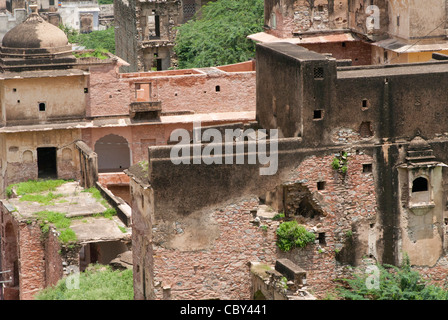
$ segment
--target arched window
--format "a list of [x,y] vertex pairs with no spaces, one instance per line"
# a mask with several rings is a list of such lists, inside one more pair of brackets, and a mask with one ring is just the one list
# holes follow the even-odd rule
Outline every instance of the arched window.
[[425,192],[429,190],[428,187],[428,181],[427,179],[423,177],[419,177],[413,181],[412,188],[412,193],[417,192]]

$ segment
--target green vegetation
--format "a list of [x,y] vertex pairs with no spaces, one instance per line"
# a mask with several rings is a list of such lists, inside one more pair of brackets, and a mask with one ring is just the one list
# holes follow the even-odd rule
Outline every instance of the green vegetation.
[[388,265],[377,265],[379,272],[379,276],[377,280],[377,286],[371,285],[366,285],[370,282],[372,284],[372,273],[355,272],[352,279],[342,279],[343,284],[338,289],[338,296],[343,299],[348,300],[448,300],[448,288],[436,286],[423,279],[419,272],[411,268],[409,257],[406,254],[404,260],[400,267]]
[[40,220],[40,225],[43,235],[47,235],[49,231],[50,225],[51,223],[56,229],[56,230],[60,232],[59,239],[61,243],[65,244],[76,241],[76,235],[73,230],[69,228],[71,224],[71,219],[66,217],[67,216],[63,213],[51,211],[41,211],[34,214],[39,222]]
[[132,270],[126,270],[122,271],[114,270],[109,266],[97,265],[91,265],[83,272],[79,274],[79,289],[68,289],[66,283],[66,279],[60,280],[57,285],[45,289],[41,291],[35,296],[36,300],[133,300],[133,277]]
[[306,230],[304,226],[297,223],[294,219],[293,221],[284,222],[280,224],[276,232],[277,234],[277,246],[283,251],[289,251],[296,247],[304,248],[308,243],[315,242],[315,234],[312,233]]
[[89,33],[81,33],[67,26],[61,25],[58,27],[65,32],[68,38],[69,43],[76,44],[83,46],[87,49],[97,49],[101,51],[105,50],[108,52],[115,53],[115,30],[113,26],[105,30],[93,31]]
[[28,194],[39,193],[49,191],[55,191],[57,187],[61,186],[65,183],[72,181],[73,180],[28,180],[30,181],[9,185],[6,189],[6,193],[9,198],[12,194],[12,190],[14,189],[18,196],[22,196]]
[[114,2],[114,0],[98,0],[98,4],[102,5],[103,4],[113,4]]
[[92,51],[87,51],[78,53],[74,53],[74,56],[77,58],[88,58],[92,57],[97,58],[103,60],[109,58],[109,57],[107,54],[108,51],[104,49],[95,49]]
[[263,31],[264,15],[264,4],[263,0],[219,0],[221,1],[211,2],[202,7],[202,17],[199,19],[195,18],[184,24],[178,27],[178,32],[174,49],[177,55],[180,68],[206,67],[229,64],[247,61],[255,56],[255,45],[253,41],[247,38],[248,35]]
[[27,194],[23,195],[20,199],[20,201],[24,201],[37,202],[43,205],[52,205],[55,203],[54,200],[59,198],[63,196],[63,194],[54,194],[51,192],[47,193],[49,194]]
[[347,165],[348,161],[348,156],[347,152],[343,151],[340,155],[336,156],[333,160],[331,165],[333,169],[338,171],[343,174],[346,174],[348,169]]
[[[38,180],[40,181],[28,180],[30,181],[15,184],[8,186],[7,191],[8,197],[12,196],[13,190],[20,196],[19,201],[25,201],[36,202],[46,206],[52,206],[58,203],[68,202],[66,199],[56,200],[64,196],[64,194],[52,192],[58,187],[72,180]],[[39,223],[44,237],[48,234],[51,224],[59,233],[59,239],[61,243],[65,244],[76,241],[76,234],[70,227],[71,223],[73,219],[80,219],[77,217],[67,218],[66,213],[49,210],[45,210],[34,213],[35,218]],[[103,212],[96,215],[111,219],[117,213],[115,209],[110,207],[97,188],[93,187],[82,191],[91,193],[92,197],[102,204],[107,209]],[[28,224],[32,224],[31,219]]]
[[283,213],[280,213],[276,214],[273,218],[273,220],[282,220],[285,216],[285,214]]

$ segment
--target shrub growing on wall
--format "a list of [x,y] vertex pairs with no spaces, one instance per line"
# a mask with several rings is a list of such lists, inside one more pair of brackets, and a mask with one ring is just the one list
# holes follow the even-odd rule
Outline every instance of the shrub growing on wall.
[[308,231],[306,229],[303,225],[299,225],[296,220],[281,223],[276,231],[277,235],[277,246],[283,251],[289,251],[296,247],[305,247],[309,243],[315,242],[315,234]]

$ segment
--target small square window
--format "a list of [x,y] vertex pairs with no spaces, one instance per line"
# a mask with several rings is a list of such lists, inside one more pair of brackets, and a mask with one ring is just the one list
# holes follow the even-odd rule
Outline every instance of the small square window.
[[220,87],[218,84],[215,88],[216,92],[220,92]]
[[324,78],[324,68],[322,67],[315,67],[314,70],[314,79],[320,80]]
[[13,92],[17,92],[17,89],[15,88],[13,88]]
[[88,88],[84,88],[84,93],[88,93],[89,89],[88,91]]
[[46,104],[42,102],[40,103],[39,104],[39,111],[45,111],[46,109]]
[[313,115],[313,119],[316,120],[321,120],[323,117],[323,110],[314,110]]
[[326,245],[326,236],[324,232],[320,233],[318,235],[318,241],[320,245]]
[[325,190],[325,188],[326,182],[324,181],[321,181],[317,182],[317,189],[320,190]]
[[371,173],[372,171],[372,164],[363,164],[363,173]]

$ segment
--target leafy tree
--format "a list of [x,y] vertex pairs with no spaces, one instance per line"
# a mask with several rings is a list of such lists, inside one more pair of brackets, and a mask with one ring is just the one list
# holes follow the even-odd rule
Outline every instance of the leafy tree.
[[115,53],[115,36],[114,27],[111,27],[105,30],[92,31],[92,32],[84,34],[77,31],[67,26],[60,25],[59,28],[65,32],[68,38],[69,43],[75,43],[88,49],[92,49],[107,50],[108,52]]
[[448,300],[448,289],[436,286],[431,284],[422,278],[418,271],[412,269],[409,258],[406,254],[403,263],[400,267],[389,265],[377,265],[379,271],[378,286],[368,286],[370,274],[366,273],[354,273],[352,278],[343,280],[344,284],[337,289],[341,298],[348,300]]
[[177,28],[178,31],[174,50],[177,55],[179,63],[179,68],[208,67],[212,66],[229,64],[247,61],[255,56],[255,45],[252,40],[246,38],[248,35],[259,32],[263,30],[264,16],[264,0],[219,0],[207,4],[202,7],[201,18],[195,18],[182,25]]

